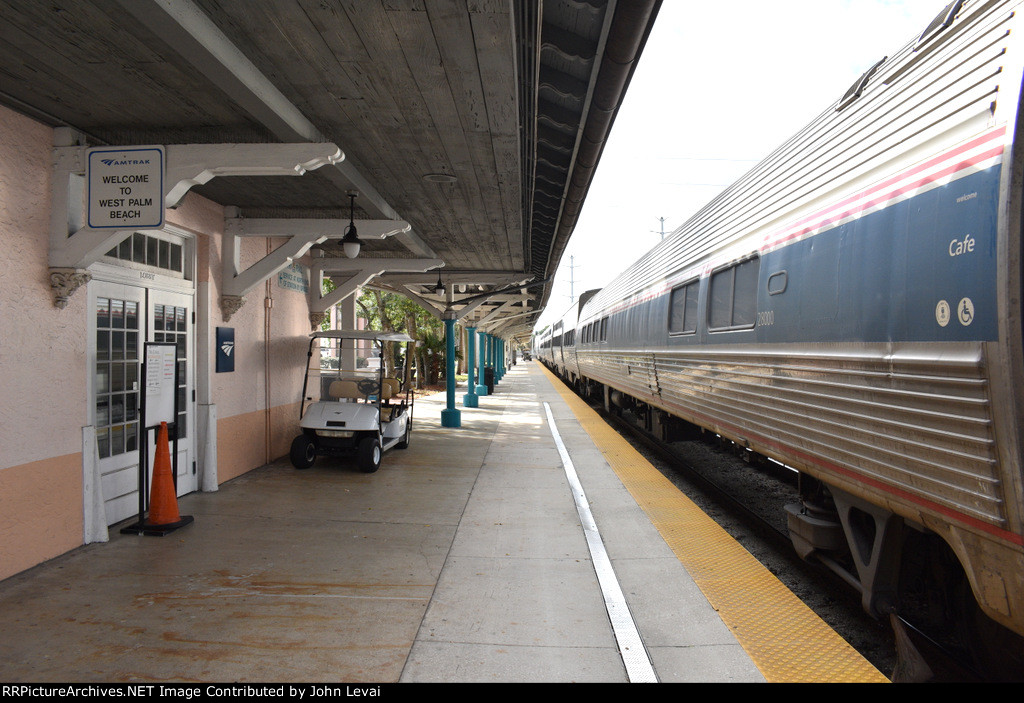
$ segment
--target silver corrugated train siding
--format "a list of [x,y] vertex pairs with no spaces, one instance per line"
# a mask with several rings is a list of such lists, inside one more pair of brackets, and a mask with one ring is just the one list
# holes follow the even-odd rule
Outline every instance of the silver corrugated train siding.
[[772,233],[808,209],[837,199],[912,162],[922,159],[991,125],[994,104],[998,99],[1012,14],[1007,5],[988,2],[965,8],[972,17],[954,24],[947,35],[917,54],[909,44],[890,58],[873,77],[861,97],[839,113],[831,106],[807,127],[705,207],[665,241],[645,255],[587,304],[583,322],[593,319],[589,311],[604,310],[713,253],[729,243],[748,238],[750,250],[756,249],[761,237]]
[[[625,350],[580,354],[584,374],[704,427],[714,428],[727,436],[820,477],[843,476],[861,481],[902,500],[909,495],[918,508],[933,513],[938,505],[1005,529],[1007,520],[998,473],[990,403],[981,349],[951,349],[947,354],[915,354],[914,344],[898,349],[869,347],[858,354],[803,346],[769,351],[719,348],[659,353],[654,366],[651,354]],[[652,390],[651,378],[660,381],[660,394]]]

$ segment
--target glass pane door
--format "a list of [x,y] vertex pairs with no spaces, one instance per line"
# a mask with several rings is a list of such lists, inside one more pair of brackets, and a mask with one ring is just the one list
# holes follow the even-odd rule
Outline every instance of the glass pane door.
[[197,477],[193,470],[194,448],[194,404],[192,397],[194,386],[192,356],[193,333],[192,316],[193,297],[189,295],[150,290],[150,342],[175,343],[177,362],[177,431],[178,445],[177,490],[179,496],[197,490]]
[[92,393],[91,420],[95,428],[102,490],[108,525],[138,514],[138,485],[139,443],[141,435],[139,410],[142,343],[145,337],[145,290],[137,287],[107,283],[96,283],[91,286],[90,364]]

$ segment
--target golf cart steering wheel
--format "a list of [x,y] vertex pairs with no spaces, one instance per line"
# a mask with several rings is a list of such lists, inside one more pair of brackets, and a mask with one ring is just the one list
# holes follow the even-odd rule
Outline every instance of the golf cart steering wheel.
[[357,387],[360,393],[367,396],[374,395],[379,393],[379,384],[375,381],[371,379],[362,379],[357,382]]

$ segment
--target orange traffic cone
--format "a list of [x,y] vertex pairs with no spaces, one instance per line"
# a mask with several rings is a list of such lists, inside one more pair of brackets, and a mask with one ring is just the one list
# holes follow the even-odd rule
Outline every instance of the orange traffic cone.
[[178,509],[171,467],[167,423],[161,422],[156,444],[150,499],[150,508],[147,523],[154,526],[170,525],[182,522]]

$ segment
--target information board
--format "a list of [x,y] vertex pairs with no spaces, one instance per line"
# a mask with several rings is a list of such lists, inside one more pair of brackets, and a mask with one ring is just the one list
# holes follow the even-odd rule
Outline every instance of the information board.
[[87,153],[87,225],[93,228],[159,229],[164,225],[164,177],[165,155],[163,146],[135,146],[131,147],[106,147],[89,149]]
[[150,343],[145,344],[145,360],[144,417],[146,427],[153,427],[165,422],[172,425],[176,420],[176,401],[177,377],[176,344]]

